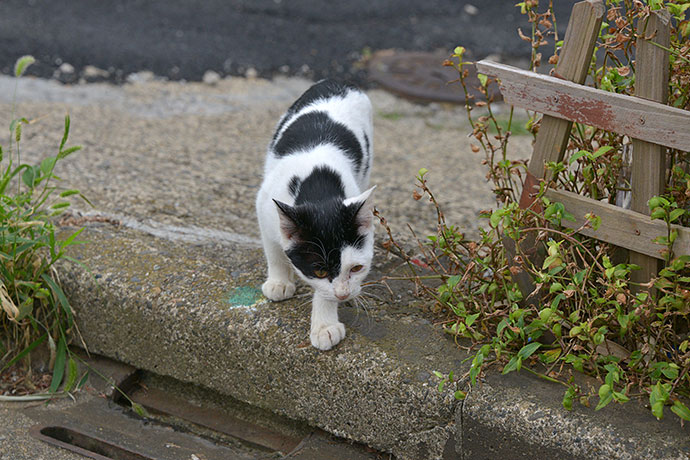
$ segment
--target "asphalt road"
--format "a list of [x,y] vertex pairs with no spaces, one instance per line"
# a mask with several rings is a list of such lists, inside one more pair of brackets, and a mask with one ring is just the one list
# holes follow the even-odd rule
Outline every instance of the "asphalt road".
[[[493,54],[515,57],[527,56],[530,48],[517,37],[517,27],[528,27],[525,18],[514,5],[517,0],[353,0],[341,1],[277,0],[1,0],[0,5],[0,72],[10,73],[16,57],[30,53],[40,61],[31,68],[30,74],[45,77],[55,77],[65,82],[75,81],[84,75],[84,66],[91,65],[106,70],[107,74],[88,76],[122,83],[130,73],[147,70],[174,80],[200,80],[208,69],[223,75],[255,75],[269,77],[278,73],[310,77],[339,76],[362,83],[366,75],[357,62],[371,50],[390,49],[424,51],[451,50],[458,45],[466,46],[477,57]],[[564,25],[574,0],[555,0],[559,21]]]

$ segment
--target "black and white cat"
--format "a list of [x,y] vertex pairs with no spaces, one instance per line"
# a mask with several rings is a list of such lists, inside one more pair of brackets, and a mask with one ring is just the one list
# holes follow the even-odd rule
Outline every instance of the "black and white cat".
[[338,303],[360,295],[362,282],[369,271],[373,254],[374,227],[371,200],[373,188],[363,191],[368,185],[373,155],[372,150],[373,133],[371,104],[367,96],[355,87],[330,80],[322,80],[311,87],[292,105],[281,119],[268,150],[263,183],[258,193],[256,206],[264,250],[268,264],[268,276],[261,289],[267,298],[277,301],[291,297],[295,291],[295,273],[314,289],[310,337],[312,346],[327,351],[345,338],[345,327],[338,319]]

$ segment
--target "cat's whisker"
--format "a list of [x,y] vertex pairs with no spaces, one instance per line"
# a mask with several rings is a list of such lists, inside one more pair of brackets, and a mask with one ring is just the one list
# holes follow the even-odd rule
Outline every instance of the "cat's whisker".
[[370,306],[364,297],[360,294],[354,298],[355,301],[358,306],[357,315],[359,315],[359,308],[364,312],[366,316],[367,320],[367,329],[370,330],[373,324],[373,318],[370,310]]
[[364,295],[369,298],[376,300],[380,302],[386,302],[386,299],[378,295],[374,294],[370,292],[365,292],[363,290],[361,295]]

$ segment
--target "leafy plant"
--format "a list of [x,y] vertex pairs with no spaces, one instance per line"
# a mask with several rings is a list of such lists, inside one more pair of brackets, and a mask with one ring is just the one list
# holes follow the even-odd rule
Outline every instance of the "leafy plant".
[[[78,190],[65,188],[55,172],[56,165],[70,155],[80,150],[80,146],[67,147],[70,125],[69,115],[65,117],[64,130],[55,155],[44,158],[39,164],[33,165],[21,162],[22,133],[36,122],[23,117],[14,118],[14,107],[9,129],[10,137],[8,151],[0,150],[0,375],[12,367],[24,366],[24,392],[47,390],[45,394],[31,395],[30,399],[55,397],[62,383],[62,395],[84,384],[86,375],[79,378],[77,363],[67,348],[72,334],[77,331],[71,306],[60,286],[58,273],[54,266],[59,259],[69,259],[65,254],[66,248],[76,243],[82,228],[63,239],[58,238],[53,220],[71,206],[68,197],[76,195],[86,200]],[[46,343],[50,351],[49,367],[52,373],[50,381],[38,386],[31,379],[32,370],[31,361],[32,351]],[[15,64],[15,75],[18,79],[35,60],[30,56],[23,56]]]
[[[690,255],[676,255],[672,250],[678,234],[673,225],[690,225],[690,152],[669,150],[672,167],[667,175],[666,194],[650,199],[651,218],[666,222],[668,233],[656,239],[664,256],[664,267],[656,278],[640,285],[632,282],[629,274],[638,267],[627,262],[627,255],[616,248],[577,233],[585,227],[597,229],[601,219],[591,214],[578,230],[560,225],[574,218],[561,203],[552,202],[543,195],[548,185],[612,203],[623,201],[630,188],[626,173],[629,141],[622,135],[574,123],[563,162],[547,164],[553,180],[542,184],[533,204],[523,210],[517,202],[526,172],[526,161],[511,160],[508,154],[514,119],[511,107],[508,124],[498,122],[492,109],[491,78],[480,75],[480,89],[486,100],[474,104],[467,88],[468,62],[464,60],[465,49],[459,46],[445,64],[456,68],[467,98],[467,114],[472,128],[473,152],[482,151],[500,208],[480,214],[487,222],[478,239],[470,239],[447,221],[426,181],[427,170],[422,168],[417,177],[416,201],[427,197],[438,213],[437,233],[418,246],[421,254],[409,255],[398,244],[384,219],[390,239],[387,246],[405,259],[418,292],[429,297],[448,314],[444,329],[464,347],[474,350],[468,375],[456,377],[438,373],[442,388],[455,381],[468,381],[474,386],[487,366],[499,366],[503,373],[526,370],[565,387],[563,406],[569,410],[577,399],[586,406],[594,399],[596,411],[613,402],[624,403],[634,397],[647,397],[653,416],[661,418],[666,407],[683,420],[690,421],[690,409],[682,399],[690,397]],[[603,24],[589,73],[593,87],[631,95],[635,74],[633,55],[637,38],[635,22],[644,20],[653,9],[667,8],[673,16],[668,104],[690,111],[690,59],[688,2],[678,1],[608,0],[607,22]],[[557,64],[560,45],[551,0],[542,12],[538,0],[517,3],[532,25],[531,35],[518,34],[532,46],[531,69],[541,65],[543,47],[555,44],[549,64]],[[526,239],[534,241],[544,257],[531,258],[521,250]],[[528,112],[527,130],[536,137],[540,124],[539,114]],[[515,280],[526,276],[537,288],[524,295]],[[575,371],[593,376],[595,384],[582,384]]]

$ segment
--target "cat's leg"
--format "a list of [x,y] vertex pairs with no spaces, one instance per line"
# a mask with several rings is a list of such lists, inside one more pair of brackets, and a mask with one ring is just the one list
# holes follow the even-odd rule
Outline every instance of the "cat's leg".
[[316,348],[322,350],[328,350],[340,342],[345,336],[345,329],[344,324],[338,321],[338,302],[325,299],[316,292],[313,298],[311,321],[311,330],[310,334],[311,344]]
[[268,298],[275,301],[283,300],[292,297],[295,291],[295,275],[293,269],[281,247],[276,243],[270,241],[264,240],[264,250],[268,266],[268,274],[267,279],[262,286],[262,293]]

